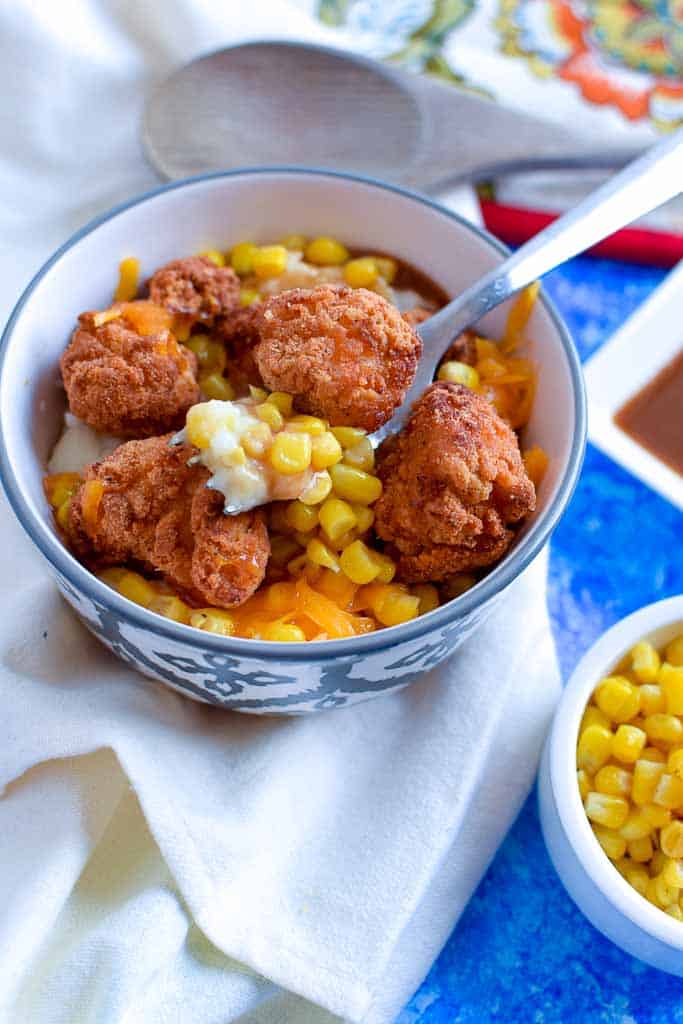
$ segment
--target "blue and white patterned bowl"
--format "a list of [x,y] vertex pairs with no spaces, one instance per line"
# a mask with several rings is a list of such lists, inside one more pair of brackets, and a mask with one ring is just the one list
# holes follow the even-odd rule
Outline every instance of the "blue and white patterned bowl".
[[[477,627],[497,599],[546,542],[570,498],[579,471],[585,443],[585,403],[580,364],[564,324],[544,296],[537,305],[528,327],[532,356],[539,366],[540,386],[524,444],[540,443],[550,456],[550,465],[540,490],[538,507],[501,563],[469,592],[415,621],[350,640],[289,644],[213,636],[162,618],[126,600],[91,575],[64,548],[54,530],[41,485],[44,464],[60,428],[65,401],[58,379],[58,360],[79,311],[108,305],[119,259],[138,255],[144,276],[169,259],[244,239],[265,240],[292,232],[336,235],[355,247],[388,251],[420,267],[454,295],[502,259],[505,249],[495,240],[429,199],[376,181],[332,172],[285,168],[248,170],[205,176],[159,188],[120,206],[89,224],[58,250],[28,286],[6,326],[0,356],[0,464],[4,486],[18,519],[45,559],[61,591],[88,628],[127,663],[193,698],[244,712],[293,714],[343,706],[403,687],[448,656]],[[504,330],[506,307],[490,313],[482,326],[495,337]]]

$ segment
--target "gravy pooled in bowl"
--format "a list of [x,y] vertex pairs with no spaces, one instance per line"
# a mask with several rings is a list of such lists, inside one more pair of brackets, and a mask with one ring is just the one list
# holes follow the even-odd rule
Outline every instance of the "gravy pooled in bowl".
[[[421,272],[383,253],[351,252],[336,239],[291,236],[272,246],[239,242],[227,254],[217,250],[174,260],[154,273],[145,290],[138,286],[136,260],[123,260],[114,301],[110,309],[82,314],[61,363],[70,411],[44,486],[63,540],[83,563],[126,597],[173,620],[219,634],[278,641],[320,640],[354,636],[410,620],[465,591],[508,550],[519,524],[535,507],[535,492],[547,458],[538,447],[522,454],[517,436],[531,414],[536,383],[534,366],[516,351],[537,290],[529,289],[516,301],[501,343],[470,333],[456,340],[401,435],[374,449],[368,435],[392,416],[412,382],[422,346],[414,327],[447,301],[447,296]],[[80,443],[90,450],[80,462]]]

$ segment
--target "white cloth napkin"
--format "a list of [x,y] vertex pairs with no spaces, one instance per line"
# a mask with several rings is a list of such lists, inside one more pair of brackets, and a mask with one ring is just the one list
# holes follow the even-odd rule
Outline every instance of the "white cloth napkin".
[[[541,741],[559,686],[545,603],[546,557],[539,558],[455,659],[403,693],[346,710],[294,720],[256,720],[193,704],[130,671],[101,648],[62,602],[38,558],[0,498],[0,680],[4,725],[0,759],[0,942],[0,1019],[8,1024],[185,1024],[265,1023],[325,1024],[334,1018],[376,1024],[390,1022],[427,972],[531,785]],[[136,133],[144,93],[150,82],[179,62],[226,42],[258,35],[312,37],[314,30],[303,14],[272,0],[250,15],[238,5],[158,0],[141,5],[71,1],[56,5],[25,2],[2,7],[0,83],[9,115],[0,122],[0,227],[5,244],[0,283],[0,311],[7,313],[21,285],[42,259],[88,216],[154,181],[139,152]]]

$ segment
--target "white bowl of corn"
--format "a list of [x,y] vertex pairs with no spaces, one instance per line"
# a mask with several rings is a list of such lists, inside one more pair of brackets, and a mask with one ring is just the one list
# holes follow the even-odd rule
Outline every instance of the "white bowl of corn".
[[683,595],[651,604],[622,620],[603,635],[581,660],[564,691],[546,746],[539,775],[539,806],[544,839],[555,867],[571,897],[595,927],[630,954],[663,970],[683,977]]

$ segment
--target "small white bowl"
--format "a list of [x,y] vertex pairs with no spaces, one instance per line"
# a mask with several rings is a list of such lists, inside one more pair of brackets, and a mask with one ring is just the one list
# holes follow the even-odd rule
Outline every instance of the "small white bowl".
[[638,640],[647,639],[660,648],[683,630],[683,594],[645,607],[617,623],[594,644],[579,663],[564,691],[545,747],[539,774],[539,811],[544,839],[553,864],[572,899],[596,928],[625,951],[653,966],[683,977],[683,924],[649,903],[620,874],[604,853],[593,833],[583,807],[576,779],[576,747],[580,722],[586,705],[597,682],[612,669]]
[[683,343],[681,320],[683,316],[683,261],[584,367],[588,401],[588,419],[589,439],[606,454],[679,508],[683,509],[683,478],[617,426],[613,417],[623,405],[655,377],[679,352]]

